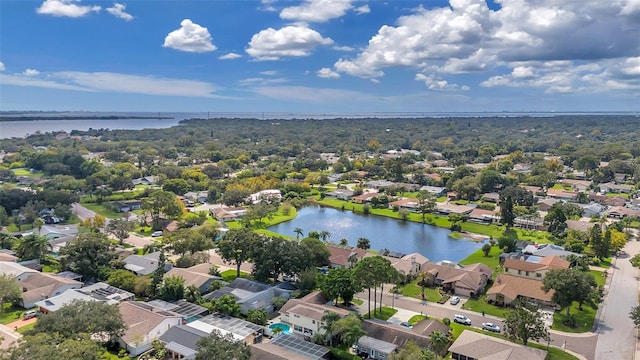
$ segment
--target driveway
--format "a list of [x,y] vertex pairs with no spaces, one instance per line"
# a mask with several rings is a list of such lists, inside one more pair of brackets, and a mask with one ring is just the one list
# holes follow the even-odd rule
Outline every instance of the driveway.
[[0,324],[0,350],[8,349],[12,345],[16,343],[22,336],[21,334],[16,332],[13,328],[6,325]]
[[97,214],[95,212],[88,209],[84,207],[78,203],[73,203],[71,206],[72,209],[74,214],[80,218],[81,220],[85,220],[93,217]]
[[633,359],[636,345],[636,330],[632,321],[629,317],[630,308],[638,305],[638,269],[632,267],[629,258],[634,255],[640,253],[640,241],[629,241],[624,248],[626,254],[614,260],[612,264],[613,271],[604,305],[601,311],[600,323],[597,329],[598,337],[595,360]]

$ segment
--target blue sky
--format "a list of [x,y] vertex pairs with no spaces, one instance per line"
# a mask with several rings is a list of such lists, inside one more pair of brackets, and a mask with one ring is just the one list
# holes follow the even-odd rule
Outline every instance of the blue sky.
[[322,113],[393,112],[564,111],[640,111],[640,0],[433,0],[415,1],[307,0],[303,1],[259,0],[104,1],[100,0],[0,0],[0,110],[288,112]]

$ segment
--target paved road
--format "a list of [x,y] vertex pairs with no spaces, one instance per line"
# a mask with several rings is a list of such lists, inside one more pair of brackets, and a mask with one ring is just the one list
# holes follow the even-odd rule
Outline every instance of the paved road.
[[78,203],[73,203],[71,206],[74,214],[76,214],[81,220],[85,220],[93,217],[97,214],[95,212],[88,209],[82,206]]
[[629,316],[631,308],[638,305],[638,269],[632,268],[629,258],[634,255],[640,253],[640,241],[629,241],[623,250],[628,254],[617,258],[611,266],[614,270],[605,305],[602,310],[601,321],[597,331],[599,335],[596,350],[595,360],[634,359],[636,343],[636,331],[633,323]]
[[[446,317],[451,319],[454,314],[460,314],[469,317],[472,321],[472,325],[476,327],[480,326],[482,322],[492,322],[503,327],[502,319],[487,315],[483,317],[481,314],[461,309],[461,303],[455,306],[448,304],[439,304],[431,302],[424,302],[418,299],[399,295],[394,299],[385,291],[383,298],[383,304],[386,306],[392,306],[428,315],[429,317],[441,319]],[[595,350],[598,335],[591,333],[566,335],[563,333],[551,331],[551,346],[560,347],[565,344],[567,350],[580,355],[585,359],[591,360],[595,360]],[[365,302],[360,307],[361,313],[367,314],[367,308],[368,292],[363,292],[355,295]],[[606,360],[629,359],[631,358],[610,358]],[[378,300],[380,295],[378,292]],[[373,308],[373,300],[371,305]]]

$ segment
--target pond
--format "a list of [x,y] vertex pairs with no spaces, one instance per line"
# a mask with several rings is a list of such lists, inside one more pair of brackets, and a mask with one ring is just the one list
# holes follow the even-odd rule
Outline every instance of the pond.
[[483,242],[477,242],[466,239],[455,239],[449,236],[450,230],[424,224],[399,220],[380,216],[356,214],[351,212],[317,206],[308,206],[299,210],[295,219],[267,228],[271,231],[290,236],[296,236],[294,229],[301,228],[305,235],[312,231],[319,231],[327,230],[331,235],[329,240],[338,244],[342,238],[347,239],[350,246],[356,246],[358,239],[363,237],[369,239],[372,250],[379,250],[385,249],[406,254],[417,252],[425,256],[432,261],[448,260],[457,262],[463,259],[482,246]]

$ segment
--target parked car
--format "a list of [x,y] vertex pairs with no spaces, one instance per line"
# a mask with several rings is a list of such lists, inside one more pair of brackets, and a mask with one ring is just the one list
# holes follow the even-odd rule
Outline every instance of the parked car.
[[159,237],[163,236],[163,232],[161,231],[156,231],[152,233],[151,236],[154,237]]
[[408,322],[401,322],[400,325],[406,327],[410,329],[413,329],[414,326]]
[[493,332],[500,333],[501,329],[500,326],[497,325],[489,322],[485,322],[483,323],[482,324],[482,329]]
[[455,314],[453,318],[453,321],[464,325],[471,325],[471,319],[470,319],[465,316],[457,314]]
[[283,281],[292,282],[296,281],[296,275],[294,274],[284,274],[283,276],[282,274]]
[[37,313],[38,314],[37,310],[27,310],[23,315],[23,319],[25,319],[25,320],[37,317]]
[[452,298],[451,296],[450,303],[452,305],[456,305],[460,302],[460,298],[457,296],[453,296]]

